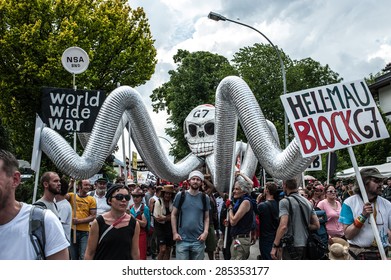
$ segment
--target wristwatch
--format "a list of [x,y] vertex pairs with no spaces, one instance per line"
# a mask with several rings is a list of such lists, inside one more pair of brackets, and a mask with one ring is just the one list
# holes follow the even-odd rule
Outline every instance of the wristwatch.
[[279,245],[276,245],[274,242],[272,247],[274,248],[278,248],[282,246]]

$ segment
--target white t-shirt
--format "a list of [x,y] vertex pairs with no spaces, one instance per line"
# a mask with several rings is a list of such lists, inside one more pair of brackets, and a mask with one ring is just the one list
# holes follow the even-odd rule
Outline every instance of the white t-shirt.
[[102,215],[104,213],[110,211],[111,207],[111,206],[107,204],[105,196],[101,197],[100,197],[95,193],[93,197],[95,198],[97,205],[97,214],[96,216]]
[[[29,218],[31,205],[23,203],[20,211],[8,224],[0,225],[0,260],[33,260],[37,257],[30,238],[29,231]],[[50,256],[66,248],[70,245],[65,236],[64,231],[59,220],[52,211],[46,211],[44,220],[45,224],[45,234],[46,238],[45,251],[45,256]]]
[[[372,204],[373,209],[376,209],[376,222],[381,241],[384,247],[388,247],[390,244],[388,240],[388,233],[391,228],[391,202],[390,202],[382,197],[378,196],[375,203]],[[343,224],[348,225],[354,223],[354,219],[362,213],[364,203],[361,197],[357,194],[347,198],[344,202],[341,209],[339,221]],[[359,232],[356,236],[348,241],[350,244],[365,248],[366,247],[377,246],[374,242],[375,239],[372,227],[369,223],[370,219],[368,218]]]
[[72,218],[72,209],[71,205],[68,200],[65,199],[58,202],[56,202],[60,219],[66,236],[67,240],[70,241]]

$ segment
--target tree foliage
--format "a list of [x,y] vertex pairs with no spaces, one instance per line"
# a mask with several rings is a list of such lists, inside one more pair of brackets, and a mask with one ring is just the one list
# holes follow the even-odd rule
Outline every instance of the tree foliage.
[[154,41],[150,33],[149,25],[144,12],[141,8],[133,9],[128,5],[126,0],[61,0],[57,1],[43,0],[0,0],[0,117],[9,134],[10,139],[18,157],[27,159],[31,157],[35,120],[35,114],[40,107],[40,90],[42,86],[72,88],[72,75],[63,68],[61,62],[62,53],[69,47],[76,46],[80,47],[88,53],[90,60],[89,68],[83,73],[76,76],[77,88],[98,89],[110,92],[119,84],[126,84],[134,87],[143,84],[152,76],[156,62],[156,50],[153,45]]
[[170,79],[169,81],[153,91],[151,98],[154,111],[165,110],[170,114],[168,121],[172,126],[165,131],[168,135],[175,139],[176,145],[170,152],[174,157],[180,159],[190,153],[190,151],[184,138],[183,123],[185,119],[191,110],[201,104],[215,104],[215,95],[216,89],[221,80],[225,77],[236,73],[225,57],[207,52],[197,52],[191,53],[184,50],[178,50],[177,54],[173,57],[178,66],[176,70],[169,71]]
[[[276,49],[269,45],[261,44],[254,44],[253,46],[241,48],[234,56],[233,60],[233,64],[240,74],[242,78],[246,81],[253,92],[266,118],[275,124],[280,137],[280,143],[284,143],[283,137],[285,133],[284,124],[284,110],[279,96],[284,93],[283,79],[281,65]],[[339,75],[331,70],[328,65],[324,66],[310,58],[299,60],[293,60],[279,48],[280,57],[284,64],[287,93],[324,85],[340,82],[342,79],[338,77]],[[292,138],[292,133],[290,133],[290,138]]]

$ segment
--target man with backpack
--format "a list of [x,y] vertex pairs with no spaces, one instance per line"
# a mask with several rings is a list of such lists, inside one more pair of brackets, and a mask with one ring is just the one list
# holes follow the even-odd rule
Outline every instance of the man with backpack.
[[61,184],[59,175],[56,172],[48,171],[41,176],[40,181],[44,189],[44,192],[42,197],[33,204],[35,205],[42,206],[43,208],[51,210],[56,216],[60,218],[59,211],[58,213],[58,208],[54,200],[55,200],[55,196],[61,192]]
[[[68,249],[69,243],[66,238],[63,229],[59,220],[52,211],[43,210],[42,208],[17,201],[15,198],[15,192],[21,181],[21,174],[18,170],[19,163],[14,156],[10,152],[0,149],[0,246],[0,259],[5,260],[23,260],[46,259],[50,260],[55,259],[67,260],[69,257]],[[39,209],[36,213],[42,217],[35,221],[32,209]],[[39,230],[41,237],[44,232],[44,238],[38,239],[32,234]],[[34,226],[29,222],[30,218],[36,222]],[[32,230],[33,226],[35,230]]]
[[200,191],[200,188],[204,180],[204,176],[200,171],[196,170],[189,174],[188,180],[190,187],[188,191],[181,191],[175,196],[173,209],[171,217],[171,221],[174,241],[176,241],[176,260],[204,260],[205,242],[208,235],[209,223],[209,216],[210,202],[209,197]]
[[310,232],[318,230],[320,226],[319,220],[315,212],[311,203],[304,197],[298,194],[298,188],[296,179],[290,179],[283,182],[283,190],[287,196],[283,199],[279,201],[279,214],[280,220],[271,252],[272,259],[294,260],[303,259],[307,259],[307,254],[306,250],[307,242]]

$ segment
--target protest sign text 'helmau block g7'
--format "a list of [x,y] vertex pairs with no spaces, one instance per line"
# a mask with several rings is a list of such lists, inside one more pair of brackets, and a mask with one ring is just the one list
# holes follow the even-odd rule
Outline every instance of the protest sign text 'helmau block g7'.
[[363,80],[356,81],[329,85],[300,91],[283,95],[280,96],[292,128],[300,146],[303,157],[307,157],[344,148],[390,137],[380,113],[366,84]]

